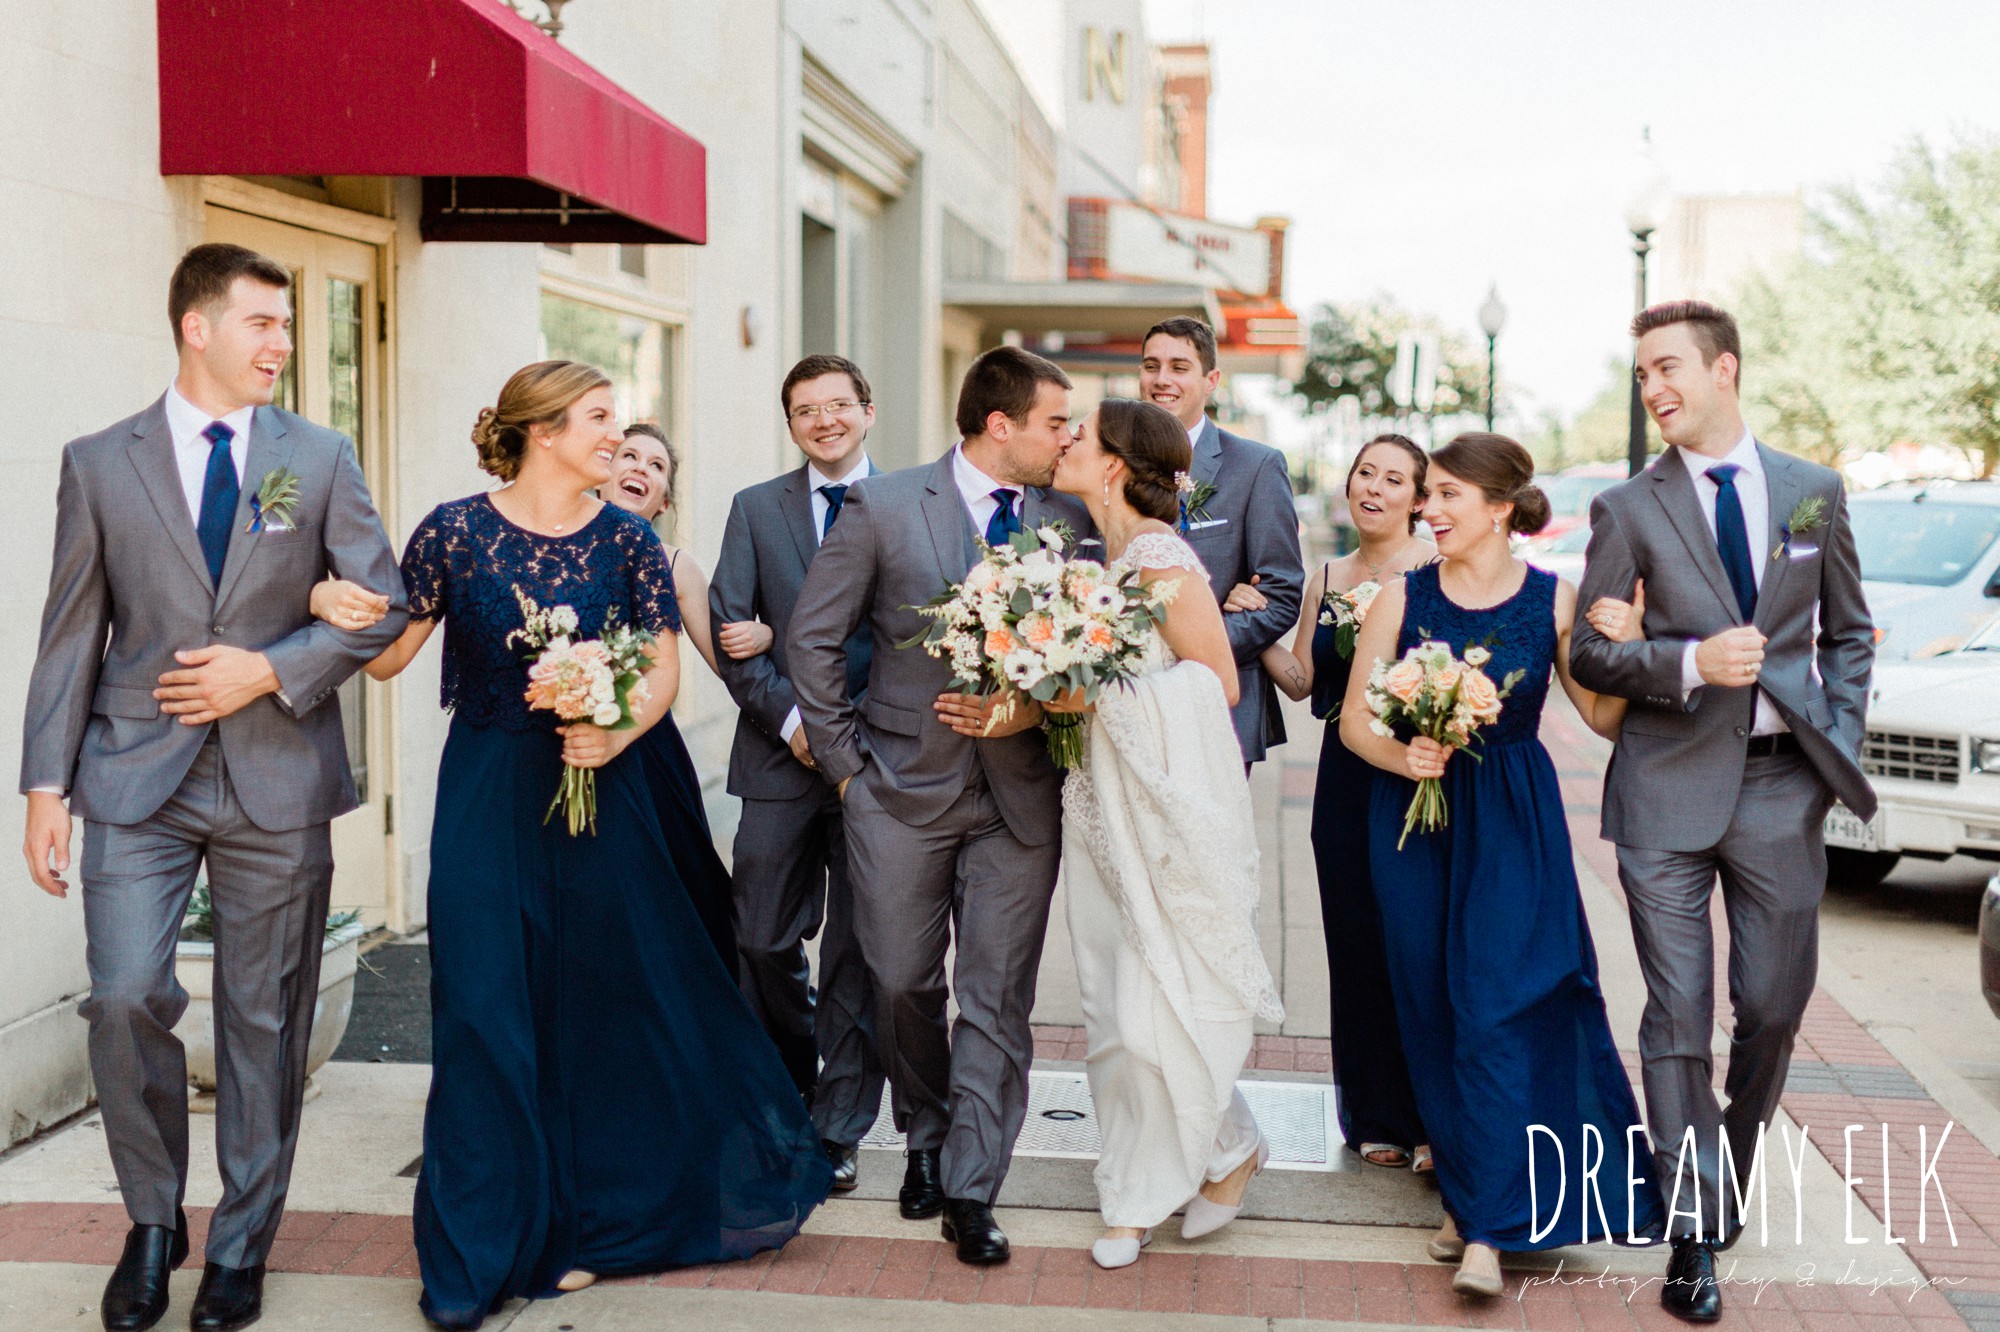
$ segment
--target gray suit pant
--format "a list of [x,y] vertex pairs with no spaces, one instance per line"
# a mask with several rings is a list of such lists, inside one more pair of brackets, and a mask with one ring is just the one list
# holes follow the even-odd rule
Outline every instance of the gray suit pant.
[[[878,1114],[885,1077],[876,1048],[874,989],[856,937],[847,848],[839,799],[832,789],[816,782],[811,794],[791,800],[744,799],[733,851],[732,894],[744,993],[808,1100],[821,1139],[849,1147],[857,1145]],[[817,1000],[812,989],[804,941],[821,932]]]
[[[941,1149],[943,1189],[947,1197],[991,1203],[1000,1191],[1027,1108],[1027,1076],[1034,1049],[1030,1020],[1061,847],[1059,840],[1033,847],[1013,836],[977,767],[964,792],[939,818],[921,827],[906,825],[884,811],[871,792],[865,770],[850,786],[845,801],[851,874],[855,887],[857,929],[878,993],[878,1031],[891,1085],[895,1121],[913,1150]],[[950,989],[960,1012],[947,1033],[945,959],[956,932],[956,953]]]
[[[1665,1199],[1677,1212],[1668,1223],[1675,1238],[1698,1233],[1694,1212],[1699,1207],[1701,1235],[1724,1239],[1742,1224],[1722,1166],[1720,1140],[1726,1135],[1732,1166],[1747,1196],[1759,1130],[1769,1124],[1784,1087],[1797,1031],[1816,983],[1819,909],[1827,874],[1822,822],[1832,797],[1804,757],[1780,755],[1749,759],[1734,815],[1720,842],[1703,852],[1673,852],[1618,846],[1617,857],[1648,997],[1639,1033],[1643,1078],[1658,1175]],[[1719,875],[1729,931],[1728,981],[1733,1021],[1723,1109],[1712,1087],[1714,948],[1709,902]],[[1694,1178],[1676,1179],[1683,1138],[1690,1128],[1695,1136]]]
[[217,936],[214,990],[218,1086],[215,1134],[223,1191],[208,1231],[207,1260],[237,1269],[263,1263],[279,1227],[293,1163],[333,868],[328,824],[277,833],[257,828],[244,814],[227,774],[220,745],[210,736],[173,797],[139,825],[87,824],[81,873],[91,993],[79,1011],[90,1024],[88,1048],[108,1144],[125,1204],[134,1223],[172,1226],[185,1194],[189,1151],[185,1048],[172,1031],[190,1001],[174,973],[177,932],[202,861],[206,861]]

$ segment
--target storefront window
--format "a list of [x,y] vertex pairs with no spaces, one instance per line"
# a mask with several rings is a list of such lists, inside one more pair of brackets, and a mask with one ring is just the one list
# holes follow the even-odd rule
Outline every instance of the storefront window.
[[620,422],[647,420],[670,426],[670,378],[673,329],[661,322],[619,312],[545,291],[541,298],[541,351],[542,357],[583,361],[600,367],[611,379]]

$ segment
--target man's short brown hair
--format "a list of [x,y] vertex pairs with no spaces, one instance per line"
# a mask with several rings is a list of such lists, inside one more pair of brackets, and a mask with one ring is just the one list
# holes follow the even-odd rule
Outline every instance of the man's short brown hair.
[[235,279],[244,277],[283,290],[292,286],[292,274],[282,264],[245,247],[224,243],[207,243],[190,248],[176,266],[169,285],[169,312],[176,349],[183,342],[182,321],[189,310],[209,312],[226,301]]
[[988,417],[997,410],[1016,422],[1025,423],[1031,414],[1040,385],[1046,383],[1068,390],[1074,386],[1063,371],[1049,360],[1019,348],[1002,345],[979,355],[967,370],[956,407],[955,423],[962,437],[971,438],[984,434]]
[[1142,340],[1142,357],[1145,344],[1155,335],[1164,335],[1188,341],[1195,348],[1204,374],[1212,372],[1217,368],[1217,346],[1214,333],[1210,326],[1201,320],[1185,316],[1175,316],[1157,323],[1150,328]]
[[1681,300],[1654,305],[1641,311],[1632,321],[1631,332],[1635,340],[1652,331],[1678,324],[1686,324],[1702,356],[1704,366],[1712,367],[1718,355],[1727,352],[1737,364],[1736,385],[1740,391],[1742,356],[1739,331],[1734,317],[1719,307],[1699,300]]
[[872,402],[871,388],[865,376],[857,365],[847,358],[832,354],[811,354],[802,359],[786,374],[781,387],[781,405],[788,417],[791,408],[790,393],[800,384],[830,374],[842,374],[849,377],[859,403],[866,405]]

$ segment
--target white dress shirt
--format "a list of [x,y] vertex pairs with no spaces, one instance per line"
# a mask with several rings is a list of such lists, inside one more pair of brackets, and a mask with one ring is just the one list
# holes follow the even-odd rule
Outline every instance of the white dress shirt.
[[191,403],[171,383],[165,395],[164,407],[171,436],[180,480],[192,521],[198,526],[202,496],[212,445],[203,433],[218,419],[234,432],[229,446],[240,489],[243,483],[248,443],[254,408],[245,406],[221,418],[213,418]]
[[[813,533],[816,545],[823,543],[826,531],[826,513],[831,506],[826,496],[820,493],[820,488],[829,485],[849,485],[869,474],[870,463],[864,450],[858,453],[853,464],[845,475],[839,478],[829,477],[819,469],[815,463],[808,462],[807,469]],[[802,721],[799,709],[794,705],[781,726],[781,737],[788,745]]]
[[[1763,543],[1769,531],[1770,501],[1768,483],[1755,440],[1747,428],[1738,443],[1726,457],[1712,458],[1680,447],[1681,458],[1692,477],[1701,512],[1712,538],[1716,535],[1715,506],[1720,487],[1709,470],[1726,462],[1741,468],[1734,480],[1750,543],[1749,558],[1755,584],[1761,592],[1769,554]],[[1753,735],[1771,735],[1790,730],[1766,693],[1759,688],[1756,695]],[[1682,684],[1684,700],[1705,685],[1695,661],[1699,641],[1689,640],[1683,656]]]
[[1015,495],[1015,513],[1025,526],[1025,519],[1022,515],[1024,488],[1017,484],[1002,483],[989,476],[968,461],[961,445],[954,448],[952,459],[953,476],[971,518],[975,532],[983,537],[999,503],[991,493],[997,489],[1011,490]]

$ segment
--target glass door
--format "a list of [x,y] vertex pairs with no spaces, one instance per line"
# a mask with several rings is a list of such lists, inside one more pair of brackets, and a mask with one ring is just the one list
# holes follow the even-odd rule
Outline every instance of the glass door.
[[[382,410],[378,280],[379,249],[372,245],[211,205],[206,210],[206,239],[241,244],[277,260],[292,270],[295,352],[279,385],[277,405],[352,437],[378,510],[387,513],[387,469]],[[369,924],[382,924],[391,914],[395,867],[391,844],[393,796],[389,758],[389,687],[357,672],[338,691],[349,757],[362,805],[331,825],[336,869],[332,900],[336,909],[360,908]]]

